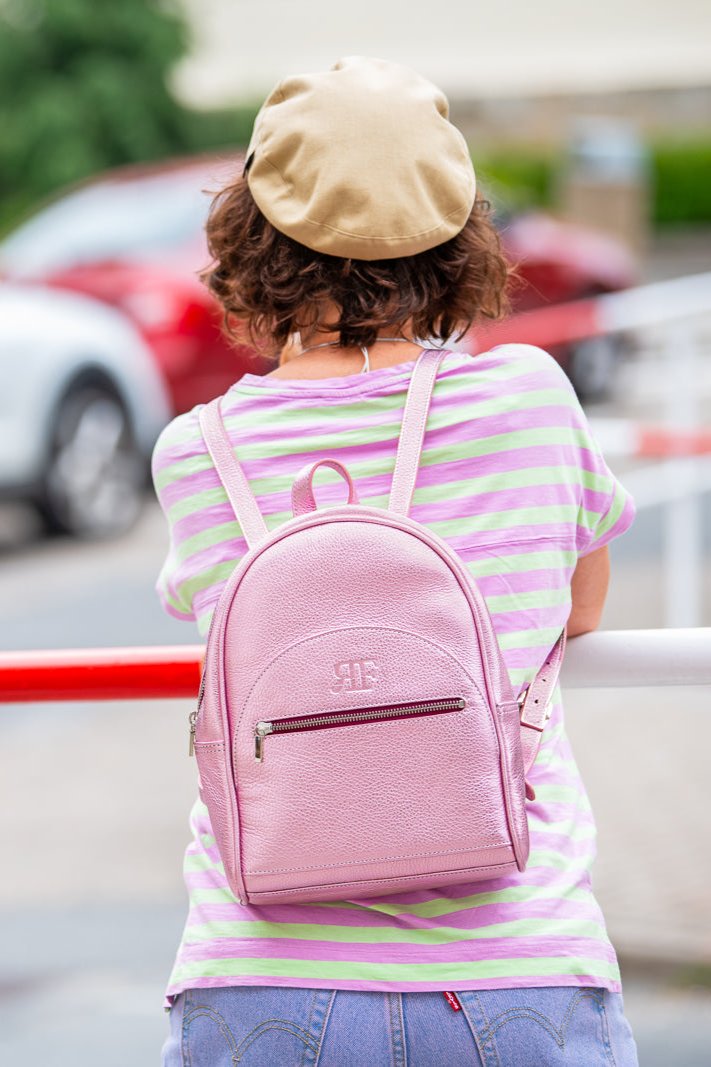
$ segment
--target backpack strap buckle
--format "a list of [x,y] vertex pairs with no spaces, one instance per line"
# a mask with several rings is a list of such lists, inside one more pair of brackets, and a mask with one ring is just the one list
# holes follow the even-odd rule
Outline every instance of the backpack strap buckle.
[[552,715],[552,699],[565,649],[566,639],[565,631],[563,631],[534,679],[521,693],[517,699],[520,711],[520,725],[541,734]]
[[518,698],[521,725],[539,732],[543,731],[552,714],[552,707],[550,701],[541,707],[541,700],[532,693],[532,686],[527,686]]

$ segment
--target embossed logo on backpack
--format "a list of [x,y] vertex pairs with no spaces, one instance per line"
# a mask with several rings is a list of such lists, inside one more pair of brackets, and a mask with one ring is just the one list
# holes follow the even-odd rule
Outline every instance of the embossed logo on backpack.
[[332,693],[371,691],[379,680],[378,673],[378,667],[375,661],[371,659],[354,659],[356,660],[340,661],[334,664],[334,683],[331,687]]

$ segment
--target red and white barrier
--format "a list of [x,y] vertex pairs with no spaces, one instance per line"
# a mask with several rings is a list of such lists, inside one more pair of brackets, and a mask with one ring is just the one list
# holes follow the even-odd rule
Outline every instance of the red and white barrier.
[[203,645],[190,646],[146,647],[104,649],[66,649],[55,651],[0,652],[0,703],[25,703],[57,700],[92,701],[178,697],[194,697],[199,689]]
[[[172,646],[168,647],[119,648],[0,653],[0,704],[86,700],[91,701],[185,698],[194,700],[198,693],[203,646]],[[711,685],[711,627],[684,630],[601,631],[569,640],[561,678],[565,688],[584,688]]]
[[711,271],[570,302],[519,313],[504,321],[478,325],[468,333],[460,345],[468,350],[482,351],[496,344],[523,342],[544,348],[623,331],[643,329],[711,312]]
[[605,455],[629,458],[658,458],[687,457],[711,454],[711,429],[686,430],[657,425],[648,425],[632,420],[619,418],[596,418],[590,421],[595,437]]

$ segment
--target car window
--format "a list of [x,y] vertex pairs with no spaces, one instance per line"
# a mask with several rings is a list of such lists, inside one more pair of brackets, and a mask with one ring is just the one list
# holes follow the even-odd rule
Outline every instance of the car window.
[[162,257],[166,250],[196,243],[205,220],[210,198],[202,191],[206,186],[216,188],[217,184],[209,175],[192,170],[176,174],[163,174],[135,179],[108,180],[83,187],[48,205],[13,232],[0,245],[0,265],[14,277],[32,276],[106,259]]

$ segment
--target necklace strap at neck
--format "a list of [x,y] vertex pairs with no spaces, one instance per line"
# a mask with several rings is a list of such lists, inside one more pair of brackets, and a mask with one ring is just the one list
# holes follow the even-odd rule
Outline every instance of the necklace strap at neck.
[[[311,351],[327,347],[347,347],[341,345],[341,341],[331,341],[309,346],[302,348],[298,355]],[[369,351],[367,347],[363,345],[359,345],[360,350],[364,358],[364,363],[360,373],[365,373],[371,371],[370,362]],[[411,339],[403,337],[377,337],[376,343],[380,341],[389,342],[396,342],[415,343]]]
[[[330,341],[308,346],[301,348],[300,355],[310,351],[327,347],[347,347],[341,345],[341,341]],[[375,342],[393,342],[418,343],[409,338],[401,337],[378,337]],[[359,346],[362,351],[365,346]]]

